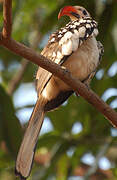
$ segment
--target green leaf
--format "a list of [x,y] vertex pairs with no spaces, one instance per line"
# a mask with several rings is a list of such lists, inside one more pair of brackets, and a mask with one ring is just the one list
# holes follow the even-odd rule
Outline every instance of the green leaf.
[[11,152],[13,156],[15,156],[18,150],[20,142],[21,142],[22,135],[22,131],[21,126],[18,119],[15,114],[15,112],[11,98],[5,91],[3,87],[0,84],[0,133],[0,139],[5,141],[8,148],[9,152]]

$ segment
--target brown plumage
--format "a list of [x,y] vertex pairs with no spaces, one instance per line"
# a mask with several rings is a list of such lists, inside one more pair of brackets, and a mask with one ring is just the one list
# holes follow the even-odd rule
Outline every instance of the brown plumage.
[[[72,74],[72,75],[76,77],[81,81],[89,85],[90,82],[95,73],[101,57],[103,51],[103,47],[100,42],[97,42],[95,37],[97,36],[98,32],[97,27],[97,23],[91,18],[89,13],[83,7],[77,6],[65,6],[60,12],[58,16],[59,18],[64,15],[68,15],[71,19],[71,22],[67,24],[64,28],[62,28],[58,31],[52,34],[48,42],[48,43],[44,49],[41,54],[60,65],[66,67]],[[18,155],[16,163],[16,174],[20,176],[22,180],[25,179],[29,176],[31,169],[35,150],[38,138],[39,133],[43,122],[45,112],[52,110],[56,108],[62,104],[73,92],[72,88],[70,87],[61,80],[51,74],[51,73],[40,67],[39,68],[36,76],[37,86],[37,90],[38,98],[29,122],[28,127],[24,136]]]

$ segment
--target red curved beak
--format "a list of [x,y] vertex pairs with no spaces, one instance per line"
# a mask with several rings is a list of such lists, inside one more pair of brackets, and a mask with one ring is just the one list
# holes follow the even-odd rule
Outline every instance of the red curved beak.
[[65,6],[65,7],[61,9],[58,15],[58,19],[59,19],[63,16],[65,15],[70,16],[71,16],[71,12],[77,13],[77,10],[72,6]]

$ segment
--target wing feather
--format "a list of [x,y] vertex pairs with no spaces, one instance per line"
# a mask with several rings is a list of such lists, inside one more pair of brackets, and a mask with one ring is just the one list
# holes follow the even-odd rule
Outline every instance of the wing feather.
[[[48,45],[44,48],[41,54],[47,58],[57,63],[58,64],[60,64],[62,59],[63,59],[64,56],[60,53],[57,58],[57,53],[60,52],[60,47],[58,43],[57,42],[55,43],[50,44],[49,48]],[[52,75],[53,74],[44,69],[40,67],[39,68],[37,72],[36,78],[37,82],[37,89],[38,95],[41,93],[44,88],[51,77]]]

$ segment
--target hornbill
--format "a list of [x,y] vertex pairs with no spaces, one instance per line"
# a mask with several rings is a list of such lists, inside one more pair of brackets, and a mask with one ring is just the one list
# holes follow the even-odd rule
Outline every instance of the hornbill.
[[[65,15],[69,16],[71,21],[59,30],[55,32],[51,35],[47,44],[41,53],[44,56],[69,70],[73,76],[77,78],[82,82],[88,85],[95,74],[97,66],[99,65],[101,57],[103,53],[103,47],[101,43],[95,39],[98,34],[97,22],[92,19],[90,15],[86,9],[80,6],[66,6],[61,9],[58,15],[58,19]],[[39,134],[44,118],[45,113],[54,109],[61,105],[65,101],[70,97],[74,92],[71,87],[66,84],[60,79],[56,77],[46,70],[40,67],[39,66],[36,76],[37,86],[36,84],[38,98],[35,106],[29,121],[28,127],[27,128],[21,145],[19,151],[16,162],[16,166],[15,171],[17,176],[18,174],[22,180],[25,180],[30,174],[37,142]]]

